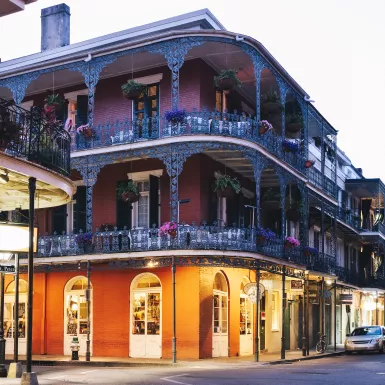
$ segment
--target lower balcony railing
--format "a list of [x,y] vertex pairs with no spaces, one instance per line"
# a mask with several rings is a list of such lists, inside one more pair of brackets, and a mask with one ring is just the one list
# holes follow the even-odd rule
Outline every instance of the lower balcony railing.
[[310,167],[308,173],[309,181],[317,187],[323,190],[333,197],[337,197],[337,191],[336,184],[330,179],[314,167]]
[[340,220],[352,227],[358,230],[360,227],[360,220],[359,213],[351,210],[349,209],[345,209],[342,207],[338,207],[338,211],[337,216]]
[[216,250],[254,252],[267,256],[303,265],[314,271],[320,271],[332,274],[335,270],[335,257],[321,254],[322,253],[309,254],[307,247],[288,247],[284,240],[278,239],[267,240],[261,239],[256,229],[234,228],[226,228],[215,226],[196,226],[180,225],[177,231],[161,236],[157,228],[104,231],[97,231],[93,233],[88,233],[53,235],[46,235],[38,238],[38,258],[90,254],[101,254],[169,250]]
[[363,287],[372,287],[381,288],[385,289],[385,277],[383,272],[379,272],[374,275],[369,275],[365,276],[364,274],[360,274],[356,271],[353,271],[345,267],[337,266],[336,269],[336,274],[339,278],[341,280],[345,282],[356,286]]
[[260,135],[258,121],[247,116],[235,113],[200,111],[194,110],[190,112],[186,112],[185,117],[176,123],[170,122],[161,116],[145,117],[141,119],[119,121],[112,123],[101,124],[72,133],[72,151],[94,148],[113,146],[123,144],[147,141],[151,140],[189,135],[212,135],[238,138],[258,143],[270,152],[303,173],[305,169],[305,161],[301,153],[301,146],[298,141],[297,148],[298,152],[285,151],[282,136],[270,131]]

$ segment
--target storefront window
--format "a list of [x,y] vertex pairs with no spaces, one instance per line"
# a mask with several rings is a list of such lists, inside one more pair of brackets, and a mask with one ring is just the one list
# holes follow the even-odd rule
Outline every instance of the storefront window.
[[226,334],[228,330],[228,304],[227,283],[225,278],[222,273],[218,273],[215,275],[213,289],[214,289],[213,298],[213,330],[214,334]]

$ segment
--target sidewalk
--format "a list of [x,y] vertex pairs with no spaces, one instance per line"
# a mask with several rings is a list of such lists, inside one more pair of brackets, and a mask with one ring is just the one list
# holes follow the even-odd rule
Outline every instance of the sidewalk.
[[[193,360],[177,360],[177,364],[173,364],[171,359],[118,358],[114,357],[98,357],[92,356],[90,362],[86,362],[84,356],[80,357],[79,361],[71,361],[70,356],[48,355],[34,355],[32,365],[35,366],[75,366],[84,365],[98,367],[155,367],[160,366],[164,367],[169,366],[189,367],[193,366],[197,367],[212,366],[228,366],[229,364],[237,366],[276,364],[288,363],[298,361],[328,357],[343,354],[344,350],[342,345],[338,345],[336,353],[333,348],[329,348],[325,353],[321,354],[316,353],[314,349],[310,350],[309,356],[304,357],[301,350],[290,351],[286,351],[285,357],[282,361],[280,352],[270,353],[261,353],[259,359],[258,363],[254,361],[254,356],[230,357],[224,357],[207,359]],[[12,362],[13,357],[6,355],[6,364]],[[20,356],[19,360],[25,366],[25,356]]]

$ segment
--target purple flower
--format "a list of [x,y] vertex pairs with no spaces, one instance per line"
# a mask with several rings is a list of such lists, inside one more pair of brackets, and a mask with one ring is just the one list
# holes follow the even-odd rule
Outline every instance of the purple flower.
[[300,245],[300,243],[296,238],[292,237],[288,236],[290,237],[286,237],[285,240],[286,242],[295,247],[301,246]]
[[256,236],[266,241],[271,241],[275,239],[276,238],[276,234],[271,230],[269,229],[257,228],[256,232]]
[[300,147],[298,143],[296,142],[291,141],[286,139],[284,139],[282,143],[282,147],[283,147],[285,151],[290,152],[296,153],[300,152]]
[[75,240],[78,245],[91,245],[92,243],[92,238],[93,236],[91,232],[87,232],[89,233],[81,233],[76,236]]
[[317,255],[319,252],[317,248],[306,246],[308,247],[304,247],[304,251],[310,253],[308,254]]
[[168,122],[177,123],[183,123],[186,117],[186,113],[185,110],[171,110],[173,111],[168,111],[165,113],[165,117]]
[[177,225],[173,222],[165,222],[159,229],[159,235],[166,235],[170,233],[172,231],[176,231],[177,229]]

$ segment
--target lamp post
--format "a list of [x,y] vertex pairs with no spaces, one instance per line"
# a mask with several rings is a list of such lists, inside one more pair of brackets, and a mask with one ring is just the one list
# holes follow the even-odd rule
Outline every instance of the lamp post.
[[[7,370],[5,364],[5,347],[6,341],[4,337],[4,283],[5,273],[2,268],[0,275],[0,291],[1,295],[0,306],[0,377],[7,377]],[[13,254],[7,253],[0,253],[0,262],[3,263],[9,261],[12,255]]]

